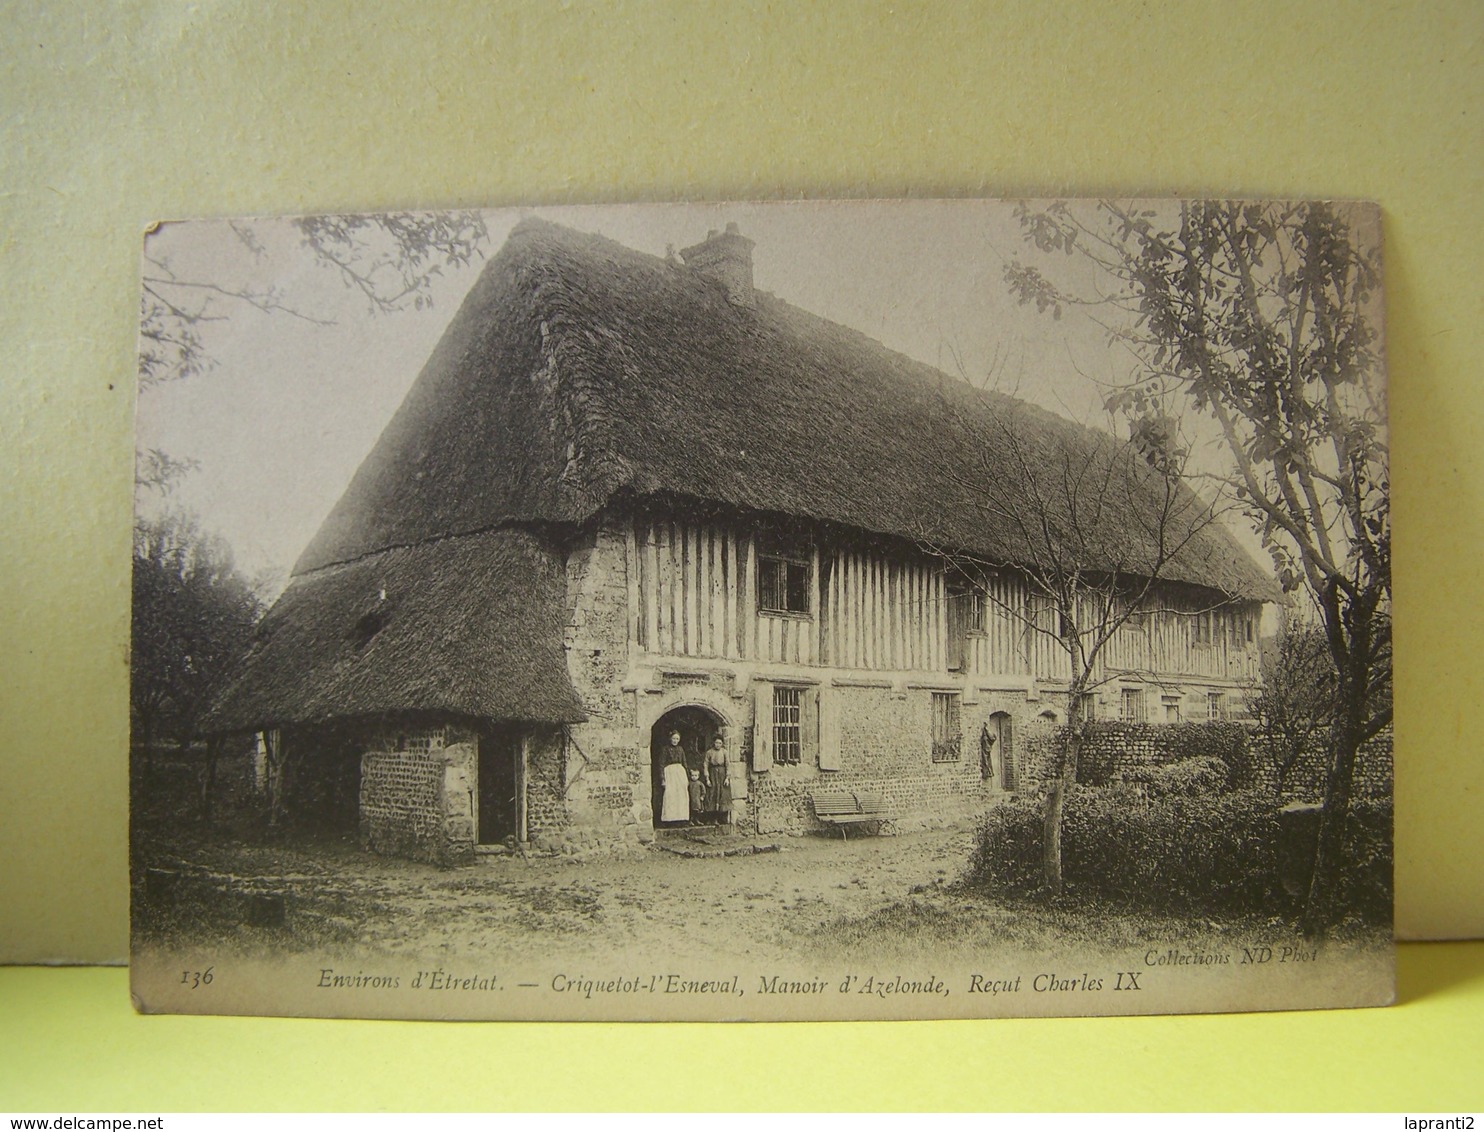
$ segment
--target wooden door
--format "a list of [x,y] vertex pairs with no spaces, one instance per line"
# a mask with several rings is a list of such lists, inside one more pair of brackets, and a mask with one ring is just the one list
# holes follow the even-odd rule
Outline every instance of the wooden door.
[[478,796],[478,843],[483,844],[498,844],[513,836],[519,837],[520,789],[519,769],[520,737],[515,731],[504,728],[491,728],[482,733],[479,740]]

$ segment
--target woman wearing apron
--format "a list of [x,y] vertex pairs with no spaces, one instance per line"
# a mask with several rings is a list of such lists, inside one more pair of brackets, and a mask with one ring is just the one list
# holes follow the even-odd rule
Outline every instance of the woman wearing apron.
[[690,809],[688,793],[689,782],[680,733],[672,730],[663,753],[662,801],[660,819],[662,823],[690,821]]

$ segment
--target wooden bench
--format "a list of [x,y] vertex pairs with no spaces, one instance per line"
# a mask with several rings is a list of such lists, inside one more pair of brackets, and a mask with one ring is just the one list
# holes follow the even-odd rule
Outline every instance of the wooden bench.
[[840,827],[843,839],[848,840],[847,826],[875,823],[878,834],[886,826],[892,825],[894,820],[880,793],[864,791],[839,790],[812,794],[811,801],[816,816],[820,821]]

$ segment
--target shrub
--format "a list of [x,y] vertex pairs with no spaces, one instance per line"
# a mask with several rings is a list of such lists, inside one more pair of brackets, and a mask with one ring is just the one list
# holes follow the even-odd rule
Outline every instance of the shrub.
[[1162,765],[1150,765],[1139,772],[1123,775],[1123,781],[1142,783],[1150,797],[1211,795],[1227,789],[1230,783],[1231,769],[1223,759],[1215,756],[1202,756]]
[[971,883],[998,893],[1024,892],[1035,888],[1041,878],[1041,853],[1043,820],[1041,806],[1023,797],[1005,800],[988,813],[978,829],[967,875]]
[[[1068,796],[1063,833],[1063,877],[1069,892],[1151,911],[1272,911],[1275,902],[1278,820],[1272,797],[1260,792],[1243,791],[1214,795],[1173,794],[1145,799],[1128,787],[1077,788]],[[1039,883],[1042,838],[1040,806],[1015,800],[992,811],[981,828],[969,870],[969,881],[996,892],[1025,891]]]
[[1391,802],[1357,798],[1351,800],[1342,845],[1343,863],[1340,871],[1336,905],[1341,909],[1352,912],[1367,922],[1379,924],[1391,923],[1393,904],[1393,813]]
[[[1172,912],[1282,913],[1295,911],[1307,883],[1306,879],[1287,897],[1280,882],[1280,824],[1277,803],[1266,791],[1249,790],[1215,794],[1171,792],[1158,796],[1152,784],[1147,798],[1130,785],[1075,788],[1067,799],[1063,837],[1063,878],[1069,894],[1145,911]],[[1347,820],[1335,907],[1373,924],[1389,923],[1392,912],[1392,808],[1388,802],[1354,799]],[[1043,814],[1039,803],[1015,798],[991,810],[980,827],[966,876],[967,882],[997,894],[1027,893],[1040,885]],[[1170,777],[1172,782],[1187,787],[1212,770],[1194,765]],[[1313,829],[1306,850],[1312,861]],[[1298,867],[1306,878],[1307,863]]]

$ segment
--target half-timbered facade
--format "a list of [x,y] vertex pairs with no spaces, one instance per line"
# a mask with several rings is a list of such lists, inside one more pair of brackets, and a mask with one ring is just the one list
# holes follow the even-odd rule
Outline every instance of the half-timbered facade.
[[[997,439],[1011,434],[1048,462],[1091,451],[1107,439],[1012,399],[979,394],[866,338],[752,290],[750,241],[729,229],[669,262],[545,223],[525,222],[484,272],[399,412],[300,562],[239,679],[216,706],[216,730],[261,732],[264,774],[280,792],[333,781],[371,847],[441,859],[504,841],[580,847],[649,840],[660,821],[663,764],[672,732],[694,767],[719,737],[729,763],[731,823],[763,832],[809,828],[812,793],[853,784],[882,795],[903,821],[937,819],[1023,785],[1025,741],[1064,717],[1068,667],[1051,608],[1032,581],[1035,549],[992,518],[1016,503],[1014,467],[994,464]],[[1093,715],[1150,723],[1232,717],[1257,678],[1257,621],[1275,587],[1216,524],[1183,530],[1180,551],[1098,660]],[[1089,571],[1128,573],[1141,558],[1146,469],[1130,467],[1119,507],[1085,520]]]

